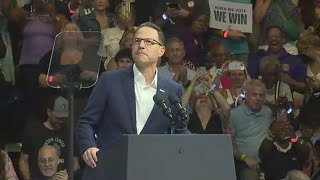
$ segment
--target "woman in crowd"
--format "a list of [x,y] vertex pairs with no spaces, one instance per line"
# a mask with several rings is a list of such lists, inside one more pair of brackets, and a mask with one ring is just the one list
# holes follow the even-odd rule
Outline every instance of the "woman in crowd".
[[[55,36],[60,30],[61,25],[67,18],[62,14],[57,15],[54,4],[50,4],[46,1],[38,0],[34,0],[23,8],[15,7],[10,1],[6,3],[5,12],[11,24],[11,33],[13,33],[11,38],[14,39],[12,45],[13,57],[19,59],[18,68],[16,69],[17,75],[17,86],[22,89],[24,97],[24,102],[26,114],[28,116],[34,112],[34,108],[31,109],[33,103],[38,101],[39,97],[37,93],[37,83],[39,67],[39,63],[42,57],[44,57],[52,48]],[[21,49],[21,54],[19,57],[20,47]],[[22,49],[20,46],[22,43]],[[20,40],[20,35],[22,35]]]
[[119,43],[120,45],[120,49],[127,49],[125,48],[131,49],[132,47],[133,39],[135,31],[135,29],[130,29],[132,30],[128,30],[125,32],[124,33]]
[[277,57],[275,56],[267,56],[263,58],[262,57],[260,64],[260,69],[261,77],[260,75],[261,80],[265,85],[267,90],[266,99],[267,103],[274,104],[275,104],[278,98],[281,97],[286,97],[288,101],[292,104],[293,102],[292,94],[289,85],[285,83],[280,81],[279,74],[279,73],[281,69],[280,63]]
[[303,165],[309,157],[309,149],[305,144],[304,140],[298,138],[297,141],[292,141],[291,138],[295,138],[294,130],[289,121],[286,113],[282,113],[277,115],[276,121],[272,124],[270,129],[266,137],[263,141],[260,147],[259,152],[259,157],[261,160],[261,164],[260,168],[265,174],[267,180],[282,180],[290,170],[303,170]]
[[0,150],[0,179],[3,180],[18,180],[18,178],[13,166],[13,165],[10,158],[6,152],[2,150]]
[[221,94],[226,98],[228,103],[233,107],[238,106],[240,102],[241,99],[244,98],[245,94],[243,91],[243,87],[246,82],[246,81],[250,80],[250,77],[249,77],[246,69],[244,63],[237,61],[227,61],[227,62],[223,69],[221,67],[221,71],[227,74],[228,79],[230,80],[231,86],[229,89],[220,89]]
[[[40,62],[40,69],[38,77],[38,82],[40,87],[38,95],[42,97],[39,106],[40,116],[46,115],[43,107],[47,104],[47,100],[50,94],[61,94],[61,91],[48,87],[48,85],[55,87],[61,86],[63,82],[81,82],[83,87],[89,87],[93,86],[98,76],[97,74],[101,60],[101,59],[97,54],[98,46],[92,48],[87,46],[94,46],[84,40],[79,28],[75,23],[69,22],[64,27],[62,31],[57,38],[57,40],[54,51],[47,54]],[[91,92],[91,88],[89,89],[83,89],[76,93],[76,97],[75,99],[77,106],[75,109],[75,120],[79,117],[86,103],[88,97]],[[95,35],[99,36],[101,34],[97,32],[88,32],[91,36]],[[96,51],[90,51],[94,49]],[[48,74],[48,69],[49,71],[49,77]]]
[[[192,110],[188,127],[192,133],[203,134],[223,134],[228,126],[228,122],[230,106],[222,95],[218,92],[218,86],[214,86],[212,89],[212,82],[208,74],[204,74],[199,71],[183,95],[182,100],[184,106],[188,105],[190,98],[192,101]],[[206,88],[202,89],[197,88],[201,84]]]
[[[260,34],[266,34],[267,29],[272,26],[279,26],[284,31],[286,43],[284,47],[288,53],[297,54],[297,50],[293,42],[297,40],[302,29],[302,23],[300,20],[297,1],[291,0],[257,0],[254,8],[254,12],[253,19],[255,23],[260,24]],[[264,36],[260,36],[260,49],[267,49],[266,43]]]
[[309,97],[313,94],[319,92],[320,92],[320,39],[319,35],[320,36],[319,32],[317,32],[317,30],[313,28],[309,28],[299,39],[297,43],[297,47],[304,60],[307,67],[307,78],[306,101],[308,101]]
[[[131,29],[124,32],[119,43],[120,47],[120,51],[122,49],[131,49],[132,47],[133,38],[135,31],[135,29]],[[107,71],[108,69],[108,71],[117,69],[117,65],[114,58],[113,58],[108,62],[109,61],[105,61],[104,66]]]
[[207,32],[209,25],[209,16],[206,14],[202,12],[198,12],[198,13],[192,15],[189,24],[188,24],[184,26],[178,26],[170,31],[168,31],[167,35],[171,37],[172,36],[178,37],[180,39],[184,42],[185,52],[186,50],[185,60],[190,61],[197,67],[201,66],[203,65],[203,61],[205,57],[206,39]]
[[[107,65],[120,49],[120,41],[122,38],[125,31],[129,30],[134,29],[135,19],[135,14],[134,7],[132,4],[128,3],[121,3],[116,6],[115,10],[117,22],[118,23],[115,27],[109,28],[102,30],[102,34],[104,34],[104,46],[106,49],[107,55],[105,63],[105,65]],[[130,9],[130,11],[127,10]]]
[[111,27],[115,27],[117,23],[114,14],[107,12],[107,8],[109,7],[109,1],[107,0],[94,0],[94,1],[93,5],[94,9],[91,13],[81,17],[78,22],[79,28],[80,26],[81,31],[96,31],[101,32],[102,29],[111,28]]
[[[61,83],[64,81],[76,81],[85,83],[86,79],[95,81],[97,77],[97,71],[100,64],[100,59],[96,59],[93,57],[89,57],[85,54],[85,48],[91,44],[86,44],[85,40],[82,35],[79,28],[76,24],[72,23],[67,23],[57,38],[55,45],[55,48],[52,54],[50,53],[48,54],[49,58],[43,60],[40,64],[44,67],[42,63],[46,64],[45,67],[50,68],[48,74],[54,78],[51,80],[48,78],[46,70],[41,72],[39,78],[39,82],[40,86],[45,87],[50,83],[54,86],[58,84],[55,83]],[[91,71],[86,69],[91,68]],[[94,32],[89,34],[95,34]],[[49,60],[51,56],[51,62]],[[89,67],[93,65],[95,67]],[[50,62],[50,67],[48,66]],[[88,62],[90,58],[90,62]],[[96,34],[99,35],[99,33]],[[85,84],[82,85],[85,86]],[[86,82],[87,83],[91,82]]]
[[[81,17],[77,23],[82,31],[88,31],[103,32],[108,28],[112,28],[116,26],[117,22],[116,18],[114,14],[107,11],[109,7],[109,0],[94,0],[93,6],[94,10],[90,13]],[[107,53],[106,50],[102,45],[99,51],[99,55],[105,58],[107,57]],[[85,37],[91,40],[94,43],[99,40],[94,37],[96,36],[90,37]]]

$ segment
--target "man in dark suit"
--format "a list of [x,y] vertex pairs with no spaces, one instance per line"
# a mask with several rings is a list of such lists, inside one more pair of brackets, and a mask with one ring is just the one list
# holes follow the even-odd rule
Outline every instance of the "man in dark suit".
[[[157,62],[165,52],[164,41],[164,35],[160,28],[152,23],[144,23],[138,27],[133,39],[132,55],[135,62],[133,66],[128,69],[103,73],[91,95],[83,115],[79,121],[78,132],[80,151],[86,164],[92,168],[96,167],[97,157],[97,151],[108,149],[125,134],[162,134],[167,133],[171,125],[169,121],[161,112],[160,108],[156,107],[152,97],[157,94],[166,101],[168,99],[163,91],[173,93],[180,97],[182,93],[182,86],[169,79],[161,76],[157,71]],[[181,127],[174,133],[188,133],[186,125]]]

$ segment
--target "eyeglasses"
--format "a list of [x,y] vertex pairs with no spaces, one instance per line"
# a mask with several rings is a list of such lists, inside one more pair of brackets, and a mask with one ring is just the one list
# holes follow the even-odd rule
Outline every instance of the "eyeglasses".
[[43,164],[50,163],[50,164],[54,162],[56,160],[54,158],[50,158],[46,159],[47,158],[41,158],[40,160],[39,158],[39,163]]
[[147,39],[139,38],[134,38],[133,41],[133,45],[138,45],[142,42],[140,41],[144,41],[145,45],[151,46],[152,45],[159,44],[157,45],[163,46],[161,43],[153,39],[145,38]]

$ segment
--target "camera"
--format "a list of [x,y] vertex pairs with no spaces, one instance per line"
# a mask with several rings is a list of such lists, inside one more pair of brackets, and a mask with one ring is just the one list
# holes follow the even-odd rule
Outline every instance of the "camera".
[[243,62],[233,61],[235,62],[230,62],[228,65],[228,70],[245,70],[245,66]]

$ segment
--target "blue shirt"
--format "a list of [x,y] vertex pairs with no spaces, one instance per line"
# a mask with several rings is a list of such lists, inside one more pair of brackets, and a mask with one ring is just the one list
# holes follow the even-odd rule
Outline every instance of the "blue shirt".
[[230,115],[230,125],[232,136],[234,141],[234,145],[240,150],[249,156],[259,161],[258,152],[259,148],[268,131],[270,126],[272,122],[272,114],[271,109],[264,105],[260,111],[256,113],[252,112],[248,106],[244,104],[237,107],[231,110]]
[[[306,68],[302,61],[298,56],[292,55],[288,53],[283,49],[279,57],[280,62],[282,70],[283,70],[283,66],[286,66],[287,71],[285,71],[290,77],[299,82],[305,82],[306,80]],[[259,75],[260,77],[260,62],[263,57],[272,55],[267,51],[261,50],[249,57],[248,64],[248,72],[251,78],[258,78]]]

